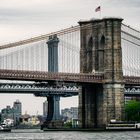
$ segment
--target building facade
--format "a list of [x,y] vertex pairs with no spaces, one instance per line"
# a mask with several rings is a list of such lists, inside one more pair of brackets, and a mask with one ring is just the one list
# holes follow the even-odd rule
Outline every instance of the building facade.
[[66,108],[61,110],[61,115],[64,121],[72,121],[74,119],[78,119],[78,107],[72,107],[70,108]]
[[6,121],[4,120],[10,120],[8,119],[13,120],[13,125],[18,125],[19,123],[20,117],[22,113],[22,105],[20,101],[18,100],[17,100],[13,103],[13,107],[8,106],[7,105],[5,109],[4,107],[1,111],[1,123],[4,122]]

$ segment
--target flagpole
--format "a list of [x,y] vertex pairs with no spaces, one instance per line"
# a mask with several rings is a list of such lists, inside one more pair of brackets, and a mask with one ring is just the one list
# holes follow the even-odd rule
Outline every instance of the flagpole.
[[101,18],[101,7],[99,5],[95,10],[95,12],[98,12],[99,14],[99,18]]

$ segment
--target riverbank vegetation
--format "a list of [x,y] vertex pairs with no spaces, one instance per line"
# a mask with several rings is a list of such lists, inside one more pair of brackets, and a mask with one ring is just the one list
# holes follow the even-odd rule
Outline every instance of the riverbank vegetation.
[[130,100],[132,101],[128,101],[125,105],[125,117],[126,121],[135,121],[140,122],[140,101]]

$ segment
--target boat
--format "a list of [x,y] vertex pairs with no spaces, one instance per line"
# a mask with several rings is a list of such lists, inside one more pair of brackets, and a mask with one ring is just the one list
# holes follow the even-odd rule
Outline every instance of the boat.
[[130,122],[122,122],[124,121],[121,122],[114,121],[110,122],[106,127],[106,130],[140,130],[140,123]]
[[0,127],[0,132],[11,132],[11,128],[1,124]]

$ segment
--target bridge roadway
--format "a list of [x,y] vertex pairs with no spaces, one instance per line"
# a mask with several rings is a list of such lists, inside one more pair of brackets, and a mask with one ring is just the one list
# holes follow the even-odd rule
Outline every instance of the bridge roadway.
[[[64,82],[61,86],[61,84],[57,85],[50,85],[47,83],[0,83],[0,93],[21,94],[34,94],[36,96],[46,97],[49,96],[49,97],[54,95],[58,95],[62,97],[69,97],[78,95],[79,91],[79,89],[78,85],[69,83],[70,84],[64,84]],[[136,86],[127,85],[124,89],[124,95],[127,96],[140,96],[140,86]]]
[[[1,68],[0,73],[0,79],[15,80],[35,81],[58,81],[78,83],[104,83],[104,75],[102,73],[98,74],[94,74],[78,73],[61,73],[47,72],[35,71],[31,71],[13,70],[2,70]],[[124,83],[127,85],[140,85],[140,77],[128,76],[124,76]]]

